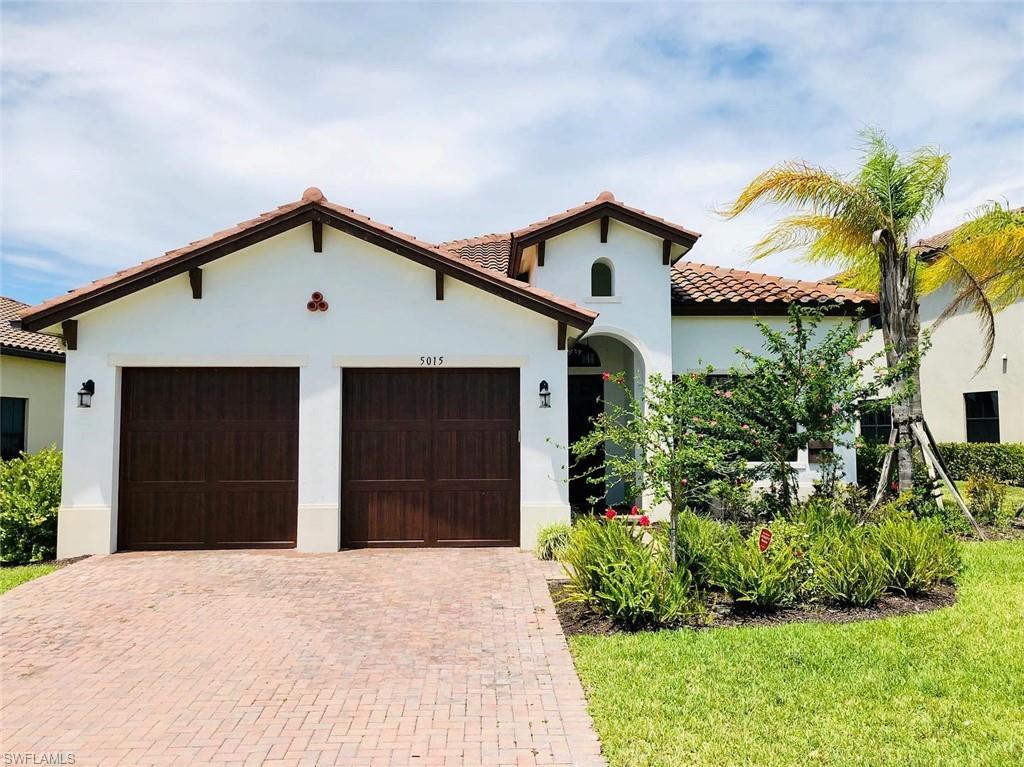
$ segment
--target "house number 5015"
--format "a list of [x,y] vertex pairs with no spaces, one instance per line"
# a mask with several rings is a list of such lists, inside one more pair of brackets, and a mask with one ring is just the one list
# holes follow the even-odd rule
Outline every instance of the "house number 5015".
[[442,366],[444,363],[444,356],[420,356],[420,362],[421,366]]

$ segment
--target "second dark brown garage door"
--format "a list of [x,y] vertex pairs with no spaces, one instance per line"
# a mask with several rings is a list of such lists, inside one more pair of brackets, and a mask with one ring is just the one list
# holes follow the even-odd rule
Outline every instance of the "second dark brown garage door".
[[344,546],[510,546],[519,544],[519,370],[496,369],[420,370],[347,369],[343,370],[342,537]]
[[118,520],[118,547],[122,549],[294,547],[296,538],[298,451],[298,371],[294,369],[226,369],[144,368],[122,371],[121,457]]

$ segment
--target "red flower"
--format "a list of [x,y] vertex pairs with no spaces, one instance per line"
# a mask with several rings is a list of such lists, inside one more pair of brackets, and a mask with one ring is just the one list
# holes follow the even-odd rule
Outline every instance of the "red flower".
[[616,513],[614,509],[608,508],[605,513],[605,517],[610,520],[616,518]]
[[611,379],[611,375],[609,372],[605,371],[606,372],[602,372],[602,378],[605,382]]
[[890,489],[894,491],[898,489],[898,484],[895,480],[890,483]]
[[638,521],[638,524],[643,527],[650,526],[650,520],[647,515],[642,515]]
[[686,478],[682,478],[680,482],[680,485],[685,487],[686,486],[688,485],[688,481]]
[[631,515],[635,515],[639,514],[639,510],[637,506],[633,505],[630,512]]

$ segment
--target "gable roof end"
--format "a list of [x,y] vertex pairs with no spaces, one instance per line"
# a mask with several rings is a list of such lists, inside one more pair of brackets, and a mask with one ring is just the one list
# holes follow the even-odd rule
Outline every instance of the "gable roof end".
[[20,327],[29,330],[45,328],[239,250],[306,223],[318,221],[529,309],[583,330],[589,328],[598,314],[555,295],[493,271],[448,251],[382,224],[349,208],[329,202],[317,188],[310,187],[300,200],[286,204],[203,239],[111,275],[20,312]]
[[519,267],[523,250],[529,246],[571,230],[606,216],[683,247],[683,252],[677,256],[677,260],[694,245],[701,234],[652,215],[641,209],[630,207],[616,200],[612,192],[604,191],[593,200],[512,232],[508,273],[515,274]]

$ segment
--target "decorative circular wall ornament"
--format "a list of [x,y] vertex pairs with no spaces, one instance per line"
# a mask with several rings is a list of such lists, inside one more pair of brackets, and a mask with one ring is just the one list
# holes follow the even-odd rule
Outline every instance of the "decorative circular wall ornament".
[[325,312],[328,310],[329,306],[322,293],[318,291],[314,291],[306,305],[307,310],[311,312]]

